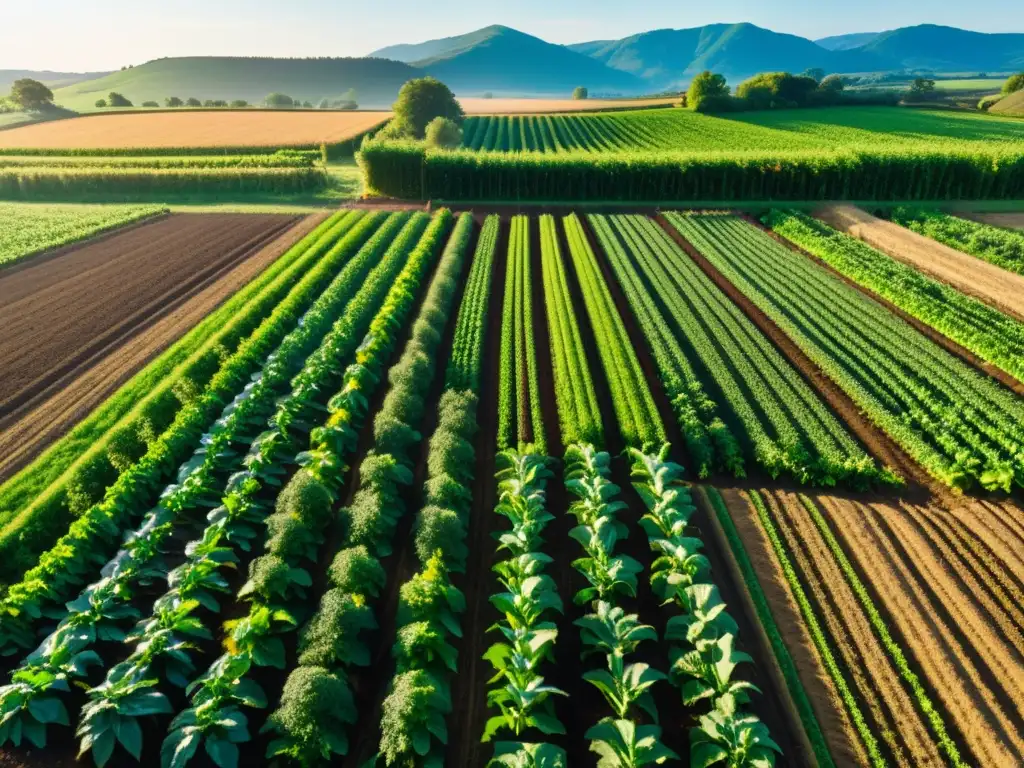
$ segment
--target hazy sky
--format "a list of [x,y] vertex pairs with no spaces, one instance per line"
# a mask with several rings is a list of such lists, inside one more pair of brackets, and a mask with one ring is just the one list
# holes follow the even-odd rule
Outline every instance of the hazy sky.
[[476,0],[378,0],[355,3],[342,0],[2,0],[0,7],[0,69],[106,70],[165,56],[202,55],[325,56],[360,56],[387,45],[461,33],[498,22],[558,43],[621,37],[654,28],[699,26],[707,23],[748,21],[772,29],[813,38],[850,32],[871,31],[928,22],[991,32],[1024,30],[1024,3],[1020,0],[982,0],[967,5],[960,0],[773,0],[720,0],[698,3],[675,0],[515,0],[509,3]]

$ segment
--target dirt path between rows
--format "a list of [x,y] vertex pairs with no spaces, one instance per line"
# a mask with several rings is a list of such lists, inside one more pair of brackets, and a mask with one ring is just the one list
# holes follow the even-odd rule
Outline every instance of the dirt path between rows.
[[[0,481],[9,477],[32,460],[51,443],[69,430],[132,376],[258,275],[324,219],[327,214],[316,214],[291,227],[291,217],[281,221],[249,241],[253,246],[245,250],[236,248],[230,252],[235,256],[219,271],[193,286],[193,291],[147,318],[150,323],[122,344],[70,371],[60,379],[61,385],[48,388],[0,420]],[[110,247],[117,239],[105,238],[100,247]],[[0,279],[0,294],[5,290]]]
[[836,229],[859,239],[890,256],[1024,321],[1024,277],[954,249],[893,223],[882,220],[853,206],[838,205],[821,208],[815,212],[815,216]]
[[992,226],[1014,229],[1024,230],[1024,213],[956,213],[957,216]]

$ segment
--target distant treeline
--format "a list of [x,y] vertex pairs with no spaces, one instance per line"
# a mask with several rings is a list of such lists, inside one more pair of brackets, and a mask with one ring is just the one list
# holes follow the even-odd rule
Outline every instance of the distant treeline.
[[897,105],[901,99],[901,94],[889,91],[844,93],[848,79],[836,74],[826,76],[821,69],[813,69],[797,76],[788,72],[772,72],[758,74],[741,83],[732,94],[724,76],[706,71],[695,77],[687,93],[685,105],[701,113],[717,113],[850,105]]

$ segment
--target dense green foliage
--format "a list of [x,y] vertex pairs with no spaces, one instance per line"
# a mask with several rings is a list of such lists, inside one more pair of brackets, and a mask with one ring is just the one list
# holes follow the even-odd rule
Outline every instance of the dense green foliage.
[[841,233],[806,215],[775,210],[764,220],[776,232],[827,263],[839,272],[867,288],[987,361],[1024,382],[1024,324],[942,282],[933,279],[851,236]]
[[7,265],[42,251],[62,246],[162,212],[162,208],[151,206],[58,206],[23,205],[14,203],[0,203],[0,266]]
[[[17,511],[0,532],[0,559],[9,577],[28,569],[20,584],[13,586],[5,606],[9,621],[38,621],[40,609],[50,601],[62,602],[89,577],[90,564],[108,557],[119,541],[119,532],[157,500],[159,490],[175,476],[176,468],[196,450],[217,416],[243,390],[250,376],[262,366],[265,357],[292,331],[303,313],[312,312],[313,335],[301,334],[288,342],[296,358],[323,328],[324,307],[330,307],[337,294],[325,293],[336,273],[379,225],[380,217],[349,213],[336,215],[297,246],[265,280],[258,280],[256,293],[242,292],[243,303],[227,302],[224,314],[218,312],[186,338],[167,360],[160,359],[153,375],[145,373],[42,457],[5,486],[4,502]],[[72,487],[82,488],[84,478],[110,477],[110,486],[94,482],[74,523],[67,529],[72,512],[68,496]],[[117,473],[113,448],[124,444],[125,437],[132,441],[134,463]],[[66,534],[31,567],[39,550],[51,545],[64,530]]]
[[730,88],[726,83],[726,78],[722,75],[705,70],[694,77],[687,92],[687,106],[696,110],[701,110],[706,101],[723,99],[729,95]]
[[29,78],[23,78],[14,81],[8,99],[23,110],[41,110],[53,104],[53,93],[47,86],[36,80]]
[[1010,76],[1003,85],[1002,90],[1003,94],[1008,95],[1024,89],[1024,73],[1019,73]]
[[425,139],[427,146],[444,149],[455,149],[461,146],[463,140],[462,131],[459,125],[451,119],[444,117],[437,117],[430,121],[425,130]]
[[545,214],[540,220],[542,279],[544,290],[555,389],[562,439],[565,445],[583,442],[601,447],[604,441],[602,419],[570,290],[554,217]]
[[541,411],[534,326],[530,249],[530,218],[526,216],[514,216],[510,227],[504,296],[500,353],[498,450],[512,448],[524,453],[546,454],[545,445],[546,439]]
[[261,168],[268,167],[291,168],[310,168],[321,156],[319,151],[305,150],[280,150],[273,153],[234,155],[228,154],[187,155],[179,157],[160,155],[134,157],[121,155],[110,156],[70,155],[45,154],[32,156],[21,154],[0,156],[0,168],[128,168],[165,169],[224,168]]
[[1024,232],[1000,228],[957,217],[939,211],[902,207],[893,210],[890,216],[891,220],[923,235],[930,237],[951,247],[982,259],[1008,270],[1024,275]]
[[40,167],[0,168],[0,199],[19,200],[106,197],[115,196],[122,201],[171,194],[290,194],[313,191],[326,186],[328,178],[322,169],[309,167],[287,168],[270,167],[198,168],[164,168],[160,169],[127,167],[117,168],[89,167],[60,168]]
[[[795,370],[741,311],[728,299],[664,231],[648,218],[617,216],[606,221],[604,242],[620,281],[630,288],[630,302],[646,314],[651,347],[662,346],[660,367],[666,369],[674,358],[667,391],[687,393],[699,420],[713,436],[713,413],[699,395],[704,390],[725,407],[723,416],[755,462],[774,477],[786,472],[802,483],[864,486],[881,478],[874,463]],[[735,462],[732,445],[717,438],[716,465],[727,469]],[[691,432],[689,402],[676,404],[685,435]],[[655,328],[660,305],[669,328]],[[701,390],[688,385],[697,369]],[[670,221],[682,227],[675,215],[669,214]],[[698,451],[698,457],[707,464],[706,453]]]
[[737,666],[754,661],[749,655],[735,649],[739,626],[729,613],[713,579],[709,560],[703,553],[703,540],[688,530],[695,510],[689,490],[682,482],[683,468],[666,460],[667,446],[657,455],[647,455],[631,449],[633,483],[648,512],[640,520],[654,555],[650,580],[653,592],[681,612],[667,621],[665,636],[671,646],[669,680],[680,689],[684,705],[700,707],[699,725],[689,731],[691,765],[709,766],[721,761],[731,768],[771,768],[781,750],[757,716],[745,709],[752,692],[761,692],[751,683],[738,678]]
[[[286,755],[303,765],[315,765],[335,754],[348,752],[348,730],[358,717],[354,709],[332,714],[327,697],[342,689],[344,700],[353,700],[347,674],[353,666],[366,666],[371,656],[366,633],[377,627],[372,606],[388,580],[380,559],[390,553],[398,521],[406,513],[401,490],[412,482],[413,456],[423,437],[418,430],[426,411],[425,400],[436,374],[438,351],[453,307],[473,225],[471,217],[465,213],[459,220],[445,250],[400,360],[387,372],[391,387],[374,421],[374,444],[360,465],[361,486],[350,504],[339,515],[344,522],[344,534],[334,555],[329,573],[330,587],[321,598],[319,608],[302,631],[299,647],[299,666],[291,673],[285,690],[291,690],[298,701],[314,702],[320,715],[308,720],[300,719],[292,702],[282,700],[282,705],[269,719],[275,736],[266,756]],[[307,466],[316,467],[327,477],[335,476],[334,457],[325,449],[309,454]],[[392,308],[389,325],[399,328],[401,319]],[[327,687],[322,681],[328,678],[338,681]]]
[[487,326],[486,322],[492,285],[493,265],[497,249],[501,223],[499,215],[490,215],[486,220],[480,232],[456,326],[452,352],[446,375],[446,387],[459,390],[479,391],[483,350]]
[[582,223],[574,214],[562,219],[570,255],[581,290],[586,311],[595,337],[602,366],[610,388],[615,413],[623,439],[628,446],[637,447],[659,445],[665,441],[664,426],[636,354],[599,265],[597,258],[589,243]]
[[428,125],[437,118],[447,119],[458,125],[465,117],[461,106],[448,86],[433,77],[424,77],[408,81],[402,86],[397,100],[392,108],[394,115],[391,129],[397,134],[419,139],[424,137]]
[[1018,449],[1024,440],[1024,403],[1010,392],[948,353],[856,289],[848,286],[809,259],[731,215],[692,215],[681,220],[683,233],[708,260],[791,338],[817,366],[851,397],[869,420],[886,433],[931,474],[946,485],[963,488],[979,485],[990,490],[1006,490],[1024,485],[1024,458]]

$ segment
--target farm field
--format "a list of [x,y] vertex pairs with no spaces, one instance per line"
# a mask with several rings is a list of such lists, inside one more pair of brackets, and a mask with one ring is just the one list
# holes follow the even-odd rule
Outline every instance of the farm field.
[[968,214],[968,218],[972,219],[991,226],[1013,229],[1024,230],[1024,213],[981,213],[977,214]]
[[[76,753],[99,765],[250,765],[486,765],[493,756],[587,766],[599,755],[639,748],[664,765],[699,765],[710,753],[761,766],[1002,765],[1023,759],[1024,583],[1021,445],[1024,401],[980,368],[947,350],[816,260],[737,215],[666,210],[658,214],[429,212],[390,208],[341,210],[315,223],[250,284],[211,315],[137,376],[87,419],[91,438],[41,459],[0,487],[6,520],[0,540],[0,761],[27,766],[71,764]],[[948,318],[967,317],[966,305],[943,293]],[[746,733],[747,762],[726,732]],[[179,219],[172,216],[125,233],[129,236]]]
[[976,221],[947,214],[938,211],[907,208],[897,208],[889,213],[889,219],[918,233],[938,241],[950,247],[981,259],[1018,274],[1024,274],[1024,234],[1010,231],[1013,227],[1024,228],[1024,216],[1017,214],[999,214],[979,215]]
[[1016,146],[1018,152],[1024,142],[1024,123],[1011,119],[964,113],[879,107],[848,107],[740,113],[726,117],[704,115],[677,108],[601,114],[469,117],[464,132],[464,146],[473,150],[606,153],[663,150],[683,152],[698,151],[766,151],[894,149],[941,145],[950,149],[976,147],[987,144]]
[[1013,273],[892,223],[882,220],[851,206],[834,206],[820,209],[816,215],[828,224],[939,280],[943,281],[1024,321],[1024,276]]
[[562,99],[491,98],[493,99],[463,97],[458,100],[467,115],[491,115],[536,114],[614,110],[663,106],[667,107],[679,105],[679,97],[652,99],[588,99],[584,100]]
[[[65,382],[48,396],[41,394],[0,418],[0,481],[5,480],[40,454],[57,437],[69,431],[82,417],[99,405],[121,385],[265,270],[294,244],[322,222],[327,214],[315,214],[307,217],[261,248],[256,247],[236,260],[204,285],[198,285],[182,300],[162,308],[145,328],[138,329],[118,347],[93,364],[77,367]],[[119,237],[110,247],[122,247],[126,241]],[[175,246],[189,248],[188,242]]]
[[0,269],[40,252],[73,243],[157,214],[162,209],[151,206],[72,206],[0,203]]
[[103,150],[195,148],[202,149],[264,147],[317,147],[321,144],[336,144],[352,139],[381,124],[391,116],[388,112],[254,111],[145,112],[88,116],[9,129],[0,133],[0,155],[5,150]]

